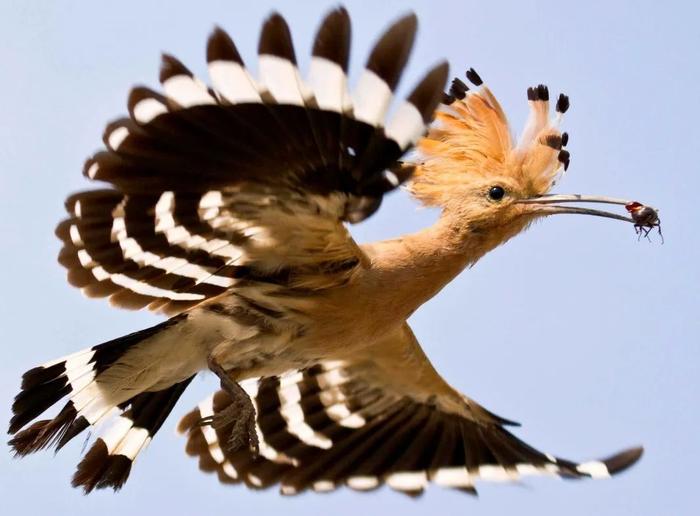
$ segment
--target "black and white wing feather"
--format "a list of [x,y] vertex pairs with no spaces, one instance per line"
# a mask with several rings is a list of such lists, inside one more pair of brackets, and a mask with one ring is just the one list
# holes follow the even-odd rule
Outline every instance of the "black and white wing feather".
[[[241,483],[257,489],[279,484],[281,494],[295,494],[309,490],[325,492],[344,486],[361,491],[373,490],[383,485],[410,495],[420,494],[429,483],[476,493],[476,481],[515,481],[524,476],[547,475],[568,478],[604,478],[624,470],[640,458],[642,448],[629,449],[606,459],[577,463],[539,451],[519,439],[504,427],[513,423],[488,412],[473,401],[449,387],[428,362],[409,327],[405,325],[402,333],[378,347],[371,360],[324,361],[306,369],[291,371],[279,377],[255,378],[241,383],[256,406],[260,455],[253,455],[249,450],[229,451],[226,447],[233,427],[216,428],[205,423],[232,403],[226,392],[219,391],[201,403],[181,420],[178,428],[188,436],[187,453],[198,458],[200,470],[216,473],[222,483]],[[403,349],[403,354],[380,354],[383,346]]]
[[[416,28],[415,15],[406,16],[391,26],[375,45],[352,96],[348,91],[347,76],[351,25],[346,11],[340,7],[325,17],[315,40],[308,80],[301,80],[287,23],[276,13],[264,23],[259,44],[259,77],[250,74],[232,40],[219,27],[212,32],[207,50],[211,88],[203,83],[175,58],[164,54],[160,76],[163,93],[136,86],[128,97],[129,117],[108,124],[103,138],[106,148],[88,160],[83,171],[89,179],[110,183],[113,187],[74,194],[65,203],[70,216],[58,226],[57,233],[64,245],[58,260],[68,269],[68,279],[90,297],[108,297],[114,305],[129,308],[147,307],[173,315],[251,279],[313,289],[341,283],[363,257],[342,223],[363,221],[378,208],[383,195],[407,179],[412,169],[388,170],[423,135],[441,95],[448,72],[444,62],[431,69],[386,124],[384,119],[412,46]],[[335,271],[316,285],[313,278],[317,271]]]

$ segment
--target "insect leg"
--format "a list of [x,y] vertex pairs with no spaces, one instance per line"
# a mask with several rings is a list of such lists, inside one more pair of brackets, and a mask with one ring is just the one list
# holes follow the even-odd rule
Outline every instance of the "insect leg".
[[664,238],[661,229],[660,223],[658,223],[656,227],[657,227],[658,232],[660,236],[662,245],[664,244]]

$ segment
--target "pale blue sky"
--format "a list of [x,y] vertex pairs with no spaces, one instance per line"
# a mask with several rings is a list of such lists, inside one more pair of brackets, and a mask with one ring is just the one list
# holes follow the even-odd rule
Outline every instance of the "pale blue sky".
[[[434,487],[417,501],[387,490],[365,495],[342,490],[333,494],[281,498],[274,489],[259,493],[220,484],[184,455],[184,439],[173,433],[177,419],[217,385],[211,375],[195,380],[138,464],[122,493],[98,492],[86,497],[68,485],[83,444],[79,438],[55,457],[49,452],[14,462],[6,447],[0,455],[0,497],[5,514],[192,514],[196,512],[251,514],[424,514],[695,514],[697,504],[699,358],[698,342],[698,157],[699,13],[693,2],[498,2],[346,1],[353,19],[353,74],[355,78],[373,39],[387,23],[410,8],[419,15],[419,38],[401,88],[404,93],[431,62],[447,57],[454,75],[473,65],[490,84],[518,130],[526,114],[525,88],[541,81],[572,96],[564,127],[571,133],[572,165],[556,191],[630,197],[660,207],[666,244],[638,242],[631,227],[609,220],[568,216],[545,220],[469,269],[412,318],[412,326],[436,366],[451,383],[498,414],[523,423],[516,434],[540,449],[572,459],[596,458],[634,444],[646,445],[646,454],[636,467],[611,481],[565,482],[549,479],[528,480],[519,486],[481,484],[480,499]],[[0,322],[4,360],[0,364],[0,420],[7,421],[22,372],[39,363],[155,323],[156,316],[112,310],[105,301],[86,299],[68,285],[55,258],[59,247],[52,230],[63,214],[62,201],[68,193],[88,186],[80,173],[84,158],[99,146],[104,123],[124,113],[127,91],[134,82],[156,85],[160,51],[169,50],[203,76],[205,39],[215,23],[228,30],[249,62],[253,63],[260,21],[273,9],[279,9],[290,22],[302,68],[319,18],[334,2],[233,1],[103,2],[3,0],[0,6],[0,233],[3,239]],[[390,237],[425,226],[435,218],[401,193],[393,195],[375,218],[353,231],[361,241]]]

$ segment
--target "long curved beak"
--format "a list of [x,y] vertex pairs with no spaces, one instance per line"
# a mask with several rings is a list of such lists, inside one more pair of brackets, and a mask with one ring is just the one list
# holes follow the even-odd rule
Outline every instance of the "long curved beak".
[[543,196],[524,199],[517,202],[521,203],[531,205],[533,212],[541,215],[564,214],[575,214],[590,215],[608,218],[634,223],[636,222],[632,218],[611,212],[596,209],[565,205],[568,203],[597,203],[611,205],[620,205],[624,206],[632,202],[628,200],[601,196],[592,196],[576,194],[549,194]]

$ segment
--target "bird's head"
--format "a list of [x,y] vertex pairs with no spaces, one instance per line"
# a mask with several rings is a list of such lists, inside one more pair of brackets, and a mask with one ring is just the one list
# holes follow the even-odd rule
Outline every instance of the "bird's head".
[[550,116],[549,91],[545,85],[527,89],[530,114],[524,129],[517,142],[513,140],[505,114],[494,96],[471,68],[467,73],[467,79],[476,87],[472,90],[459,79],[454,79],[449,93],[444,95],[443,106],[436,112],[436,120],[427,136],[418,143],[420,158],[414,165],[415,170],[408,189],[425,205],[439,207],[471,235],[481,235],[487,247],[494,247],[520,232],[536,218],[561,213],[588,214],[634,222],[632,218],[605,211],[573,206],[569,203],[593,202],[626,205],[629,201],[604,197],[548,194],[557,179],[569,167],[570,155],[566,149],[568,134],[560,131],[559,124],[569,105],[569,98],[562,94],[557,98],[554,117]]

